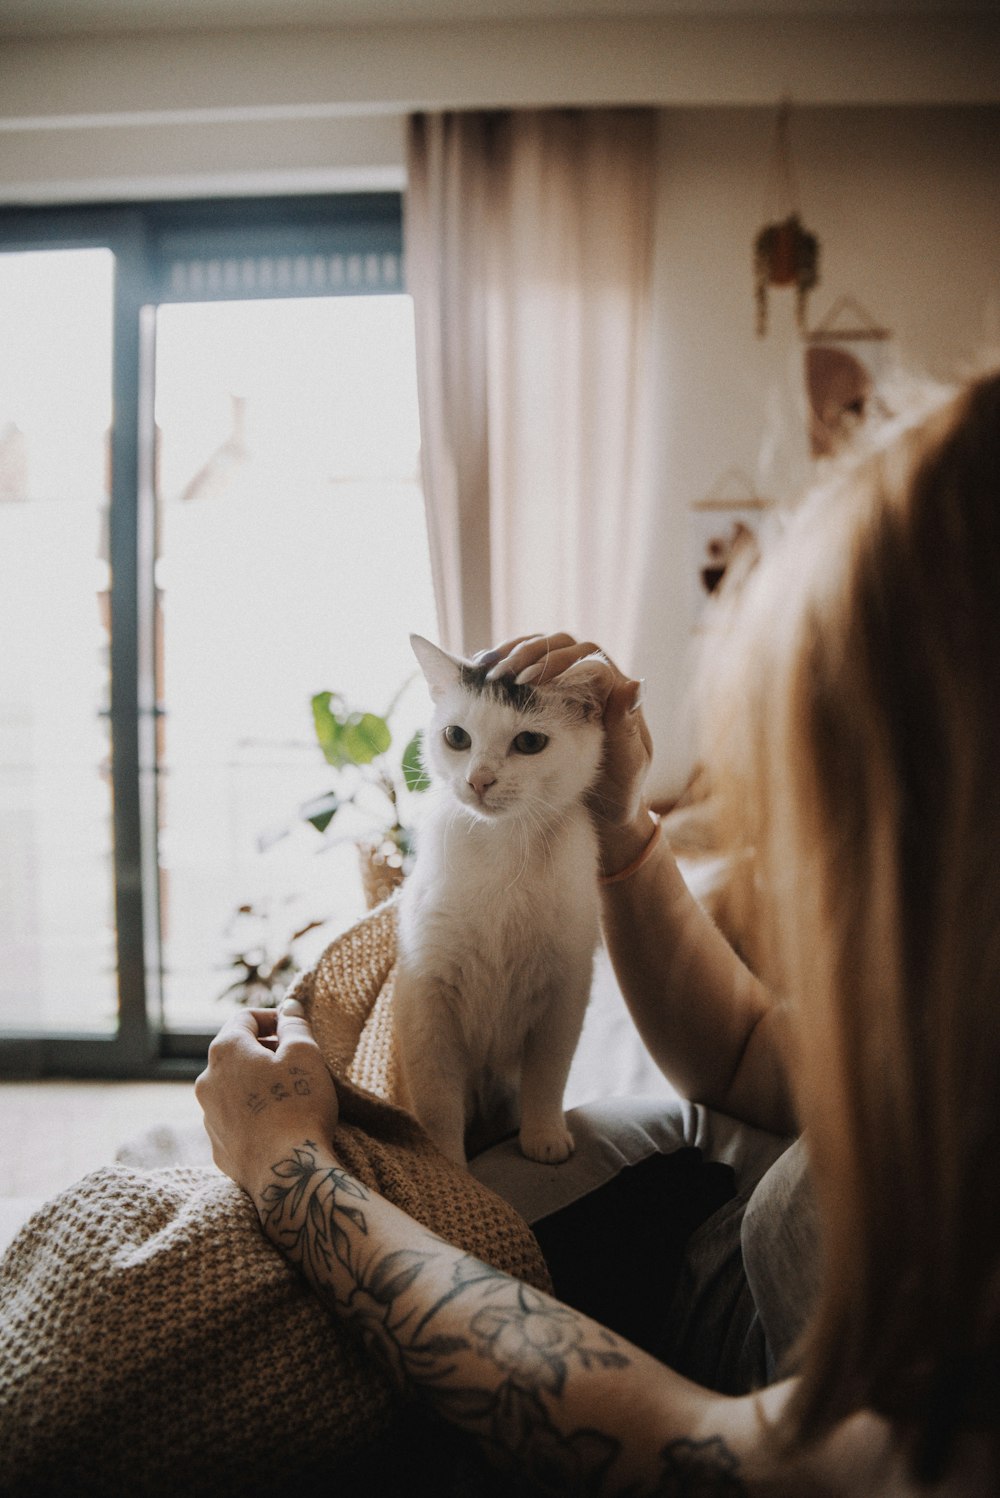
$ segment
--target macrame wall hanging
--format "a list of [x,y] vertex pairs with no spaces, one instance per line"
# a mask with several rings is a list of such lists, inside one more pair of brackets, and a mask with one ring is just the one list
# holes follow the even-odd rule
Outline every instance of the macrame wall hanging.
[[884,418],[888,413],[882,390],[891,369],[887,349],[892,336],[890,329],[880,324],[859,302],[848,296],[839,297],[829,312],[806,336],[805,373],[810,415],[810,447],[813,458],[834,457],[869,418]]
[[754,244],[754,263],[758,337],[767,332],[768,293],[771,288],[795,287],[796,317],[800,330],[805,331],[808,294],[819,281],[819,239],[802,225],[798,203],[798,191],[790,145],[790,102],[784,101],[779,110],[769,178],[766,212],[777,209],[777,215],[760,230]]
[[696,618],[700,615],[706,600],[715,594],[728,570],[738,560],[747,566],[758,553],[761,532],[773,507],[773,501],[759,493],[753,479],[740,467],[731,467],[721,474],[706,494],[690,506],[690,531],[693,566],[694,612]]

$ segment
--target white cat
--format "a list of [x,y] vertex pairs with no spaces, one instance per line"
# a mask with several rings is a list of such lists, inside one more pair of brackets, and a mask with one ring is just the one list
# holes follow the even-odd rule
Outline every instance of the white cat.
[[398,917],[398,974],[394,1000],[399,1060],[408,1104],[443,1152],[463,1164],[468,1126],[508,1102],[519,1106],[521,1151],[532,1159],[553,1163],[566,1159],[574,1147],[563,1113],[563,1092],[588,1002],[598,930],[597,840],[582,798],[598,771],[603,745],[599,658],[579,663],[555,683],[541,688],[485,680],[487,669],[450,655],[418,635],[410,638],[433,698],[433,720],[425,740],[424,761],[432,782],[418,836],[416,866],[404,885]]

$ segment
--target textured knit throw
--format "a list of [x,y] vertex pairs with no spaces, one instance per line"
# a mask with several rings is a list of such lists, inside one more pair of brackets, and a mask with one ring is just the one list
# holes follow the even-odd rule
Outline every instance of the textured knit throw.
[[[185,1167],[143,1173],[113,1166],[96,1172],[48,1203],[25,1225],[0,1262],[0,1493],[6,1498],[43,1498],[47,1495],[176,1495],[365,1494],[483,1491],[469,1456],[449,1445],[440,1429],[418,1419],[261,1233],[251,1201],[218,1171]],[[339,1083],[341,1118],[334,1147],[348,1169],[444,1238],[537,1286],[549,1287],[544,1261],[527,1226],[504,1202],[445,1160],[406,1113],[384,1100],[393,1090],[390,1001],[395,915],[390,905],[377,910],[332,945],[296,988]],[[368,1091],[341,1080],[348,1073]]]

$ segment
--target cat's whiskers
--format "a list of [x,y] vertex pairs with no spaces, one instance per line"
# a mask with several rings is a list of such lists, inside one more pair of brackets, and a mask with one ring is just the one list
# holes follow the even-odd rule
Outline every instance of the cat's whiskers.
[[447,818],[444,829],[444,840],[446,844],[451,838],[463,814],[463,809],[459,804],[455,803],[450,806],[447,814]]
[[533,870],[537,870],[540,864],[539,853],[549,854],[549,838],[546,818],[535,804],[528,802],[521,807],[522,821],[527,848],[526,856]]
[[547,860],[551,858],[554,833],[560,819],[555,820],[543,814],[542,810],[538,808],[532,808],[533,816],[538,843]]
[[526,861],[530,856],[532,846],[539,847],[547,858],[551,860],[556,832],[570,819],[567,809],[558,810],[553,814],[546,808],[538,807],[528,802],[520,808],[520,822],[525,841]]
[[531,867],[531,859],[532,841],[528,824],[530,820],[530,808],[520,804],[512,816],[507,820],[518,840],[520,856],[520,862],[505,886],[505,890],[510,890],[524,877]]
[[519,817],[515,821],[521,844],[521,861],[519,867],[510,880],[507,889],[511,888],[521,880],[530,866],[530,839],[523,820]]

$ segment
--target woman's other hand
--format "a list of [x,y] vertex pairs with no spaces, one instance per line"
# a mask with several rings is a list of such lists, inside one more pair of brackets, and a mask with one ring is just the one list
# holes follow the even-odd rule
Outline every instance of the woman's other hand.
[[603,873],[614,872],[631,861],[650,837],[650,824],[643,791],[652,757],[652,739],[641,708],[642,683],[623,674],[594,642],[578,642],[566,633],[520,637],[505,642],[476,657],[477,664],[488,666],[488,678],[510,677],[522,684],[543,685],[551,682],[581,661],[599,654],[607,687],[603,711],[605,749],[600,773],[588,797],[601,845]]
[[202,1109],[216,1165],[255,1198],[272,1165],[295,1145],[308,1139],[329,1149],[338,1118],[338,1103],[333,1081],[300,1004],[290,999],[278,1010],[244,1010],[229,1018],[209,1047],[207,1068],[196,1080],[195,1092]]

